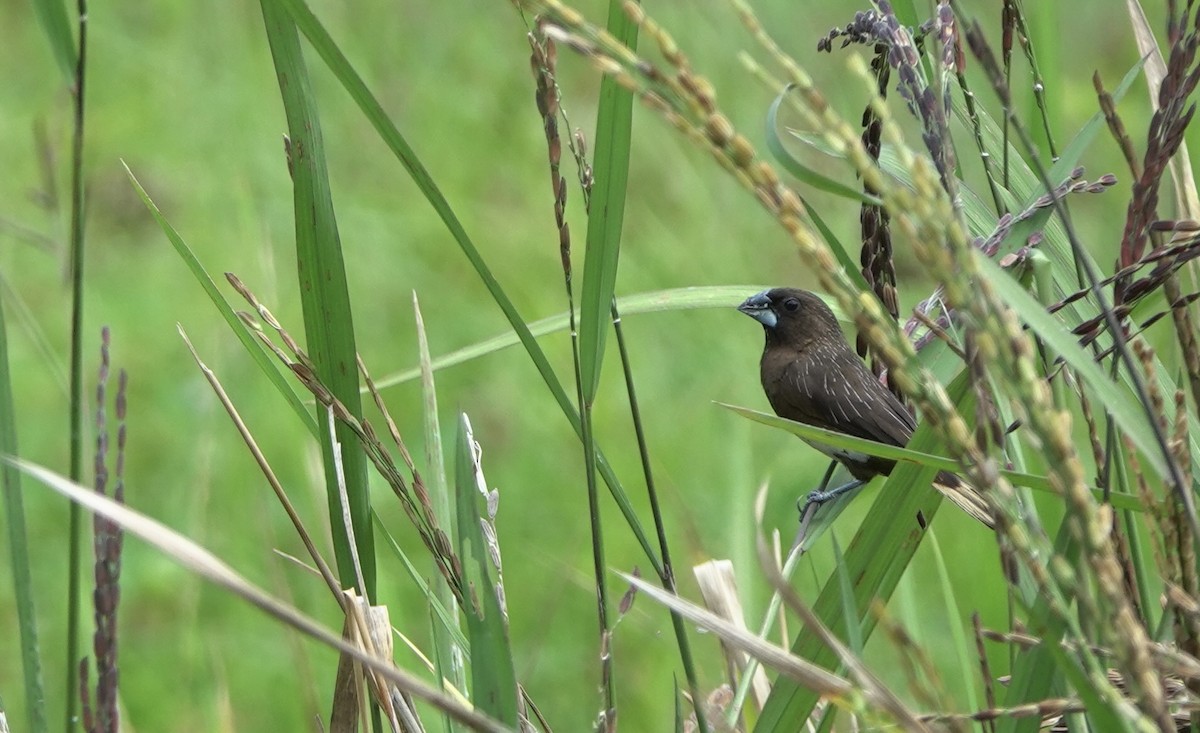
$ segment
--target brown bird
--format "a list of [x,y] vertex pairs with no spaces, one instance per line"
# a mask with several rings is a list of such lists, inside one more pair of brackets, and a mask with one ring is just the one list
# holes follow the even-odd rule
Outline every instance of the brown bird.
[[[834,314],[819,297],[808,291],[790,288],[774,288],[749,297],[737,309],[758,320],[765,330],[765,345],[760,364],[761,384],[775,413],[786,419],[893,446],[906,447],[917,425],[904,404],[881,384],[849,346]],[[856,480],[830,490],[811,492],[804,505],[821,504],[862,485],[878,474],[889,475],[896,462],[807,440],[810,445],[845,466]],[[995,524],[986,503],[976,490],[953,474],[941,471],[934,480],[935,487],[969,514],[990,527]]]

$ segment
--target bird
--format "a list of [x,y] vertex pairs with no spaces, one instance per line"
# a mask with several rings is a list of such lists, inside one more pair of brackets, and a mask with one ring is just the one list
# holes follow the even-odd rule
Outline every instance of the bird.
[[[906,447],[917,425],[912,415],[898,397],[884,387],[859,356],[850,347],[835,315],[820,297],[811,292],[795,288],[777,287],[750,296],[737,309],[761,323],[766,337],[760,364],[761,385],[772,408],[779,417],[843,434],[898,447]],[[829,490],[810,492],[800,513],[806,517],[809,505],[819,505],[859,487],[877,475],[890,475],[896,461],[836,447],[805,439],[812,447],[844,465],[855,480]],[[934,486],[966,512],[991,528],[995,523],[985,500],[975,489],[953,473],[941,471],[934,480]]]

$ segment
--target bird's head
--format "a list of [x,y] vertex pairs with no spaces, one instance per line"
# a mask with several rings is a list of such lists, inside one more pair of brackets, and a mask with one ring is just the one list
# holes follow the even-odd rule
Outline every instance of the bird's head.
[[832,311],[819,297],[808,291],[792,288],[773,288],[749,297],[738,306],[739,311],[752,317],[763,325],[768,343],[777,342],[800,346],[809,342],[830,337],[843,338],[840,326]]

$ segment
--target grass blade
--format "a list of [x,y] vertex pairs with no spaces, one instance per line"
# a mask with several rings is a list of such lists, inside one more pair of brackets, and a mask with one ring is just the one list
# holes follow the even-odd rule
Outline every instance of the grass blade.
[[121,162],[137,194],[160,227],[173,247],[246,350],[248,354],[308,429],[313,436],[317,436],[317,424],[311,412],[305,408],[300,398],[278,367],[276,361],[270,357],[238,316],[228,301],[221,293],[212,278],[186,242],[164,216],[129,168]]
[[[84,456],[84,433],[82,418],[85,408],[83,393],[83,361],[85,229],[84,224],[85,191],[84,168],[85,109],[87,84],[88,14],[86,0],[77,0],[78,44],[69,86],[73,96],[70,208],[70,279],[71,299],[69,409],[69,477],[75,481],[82,481]],[[68,530],[66,684],[67,693],[64,711],[67,729],[73,725],[76,707],[80,627],[82,520],[80,509],[73,504],[69,507]],[[56,46],[60,48],[67,42],[56,34]]]
[[191,540],[149,517],[35,464],[0,456],[0,461],[17,468],[43,485],[94,513],[107,518],[153,546],[188,570],[243,599],[278,620],[331,648],[350,656],[394,683],[403,691],[427,701],[477,730],[499,733],[508,733],[512,728],[484,715],[396,666],[389,660],[376,657],[345,641],[339,633],[328,629],[291,606],[281,602],[247,580],[215,555]]
[[[399,560],[423,597],[429,602],[433,617],[436,621],[435,627],[448,631],[451,640],[461,648],[464,660],[469,658],[469,643],[459,627],[455,612],[455,605],[452,600],[450,605],[442,604],[425,580],[423,575],[388,530],[376,511],[372,513],[375,526],[379,530],[381,539]],[[457,689],[465,690],[465,686]]]
[[[325,162],[322,136],[316,106],[294,22],[276,0],[262,0],[261,7],[288,123],[290,144],[289,163],[293,184],[297,265],[308,352],[315,365],[317,376],[355,417],[362,415],[353,324],[348,289]],[[358,589],[365,598],[374,597],[375,561],[365,455],[350,428],[340,423],[332,427],[342,448],[341,464],[352,526],[365,588]],[[322,438],[321,442],[336,561],[343,584],[356,576],[348,534],[340,518],[339,475],[332,445]],[[318,410],[319,435],[329,435],[328,418],[324,410]]]
[[[855,202],[876,205],[880,203],[878,197],[872,196],[857,188],[849,186],[822,174],[804,164],[797,155],[788,149],[779,133],[779,112],[786,95],[790,92],[790,87],[779,94],[768,108],[766,119],[765,139],[768,150],[775,159],[787,172],[803,183],[817,190],[823,191]],[[806,139],[803,135],[789,129],[789,135],[801,139]],[[847,272],[854,272],[858,268],[852,268]]]
[[[555,399],[577,435],[582,435],[582,425],[579,415],[545,355],[512,302],[494,276],[448,203],[411,148],[323,27],[302,0],[273,0],[285,8],[319,54],[405,168],[437,213],[510,323]],[[658,575],[663,573],[662,565],[633,509],[627,493],[601,451],[597,449],[597,466],[625,519]]]
[[[606,339],[609,313],[615,288],[628,175],[633,95],[608,74],[601,82],[593,164],[594,180],[589,211],[579,324],[579,345],[583,400],[590,405],[595,398]],[[624,10],[621,0],[610,0],[607,29],[625,47],[636,49],[637,26]]]
[[46,35],[52,53],[68,84],[74,84],[77,59],[75,45],[66,8],[66,3],[61,0],[39,0],[32,3],[35,14]]
[[[426,475],[430,477],[428,488],[434,515],[453,547],[458,536],[457,519],[447,483],[435,385],[424,323],[416,292],[413,292],[413,304],[418,340],[422,388],[426,454]],[[463,660],[466,648],[463,641],[457,614],[452,614],[440,624],[433,624],[436,669],[439,679],[448,679],[459,690],[467,689]],[[455,598],[447,580],[439,571],[435,561],[434,566],[432,595],[430,601],[444,608],[455,608]],[[455,730],[454,722],[445,717],[446,730]]]
[[[596,484],[597,448],[592,425],[592,407],[597,393],[616,281],[628,176],[633,94],[607,74],[601,81],[593,163],[593,183],[590,200],[578,332],[578,380],[594,577],[600,631],[601,685],[604,702],[600,730],[616,731],[616,697],[607,592],[606,572],[601,515]],[[621,0],[610,0],[607,29],[621,44],[632,49],[637,47],[637,26],[625,11]]]
[[[0,491],[3,495],[4,516],[8,532],[8,543],[19,632],[27,726],[33,733],[43,733],[48,730],[37,620],[29,558],[29,547],[19,472],[11,463],[5,462],[0,469]],[[17,457],[18,452],[15,411],[11,382],[4,311],[0,302],[0,455]]]
[[512,727],[517,727],[517,688],[505,611],[500,604],[498,596],[502,589],[491,566],[498,562],[499,552],[494,536],[489,539],[484,536],[484,521],[479,512],[480,493],[488,494],[469,418],[464,414],[460,415],[456,467],[456,501],[459,533],[458,548],[468,586],[475,591],[464,607],[471,650],[472,700],[476,708]]
[[961,624],[957,623],[959,606],[954,591],[954,587],[935,531],[930,529],[929,539],[934,560],[946,616],[949,621],[948,628],[958,665],[958,672],[965,687],[966,709],[974,710],[979,709],[975,688],[972,682],[974,674],[974,667],[971,661],[970,650]]
[[[750,294],[767,289],[766,285],[728,285],[677,288],[636,294],[617,298],[617,306],[622,318],[632,315],[698,308],[732,308]],[[494,353],[522,342],[522,336],[514,330],[506,332],[454,351],[431,360],[431,369],[436,371]],[[531,322],[526,326],[531,336],[536,337],[566,330],[570,322],[566,312]],[[421,377],[421,367],[417,366],[377,380],[377,387],[381,389],[401,384]]]
[[1094,399],[1103,404],[1123,431],[1143,453],[1143,458],[1160,477],[1167,478],[1167,469],[1162,452],[1149,427],[1145,413],[1126,390],[1113,383],[1095,363],[1092,356],[1079,345],[1077,339],[1031,295],[1026,291],[1005,271],[989,259],[977,253],[975,261],[993,288],[1049,349],[1064,359],[1081,379],[1091,388]]

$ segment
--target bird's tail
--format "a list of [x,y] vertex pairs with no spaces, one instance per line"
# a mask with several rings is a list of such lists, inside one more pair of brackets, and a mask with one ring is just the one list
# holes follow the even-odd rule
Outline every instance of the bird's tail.
[[995,528],[995,520],[986,500],[975,487],[957,475],[942,470],[934,479],[933,486],[947,498],[968,514],[990,528]]

